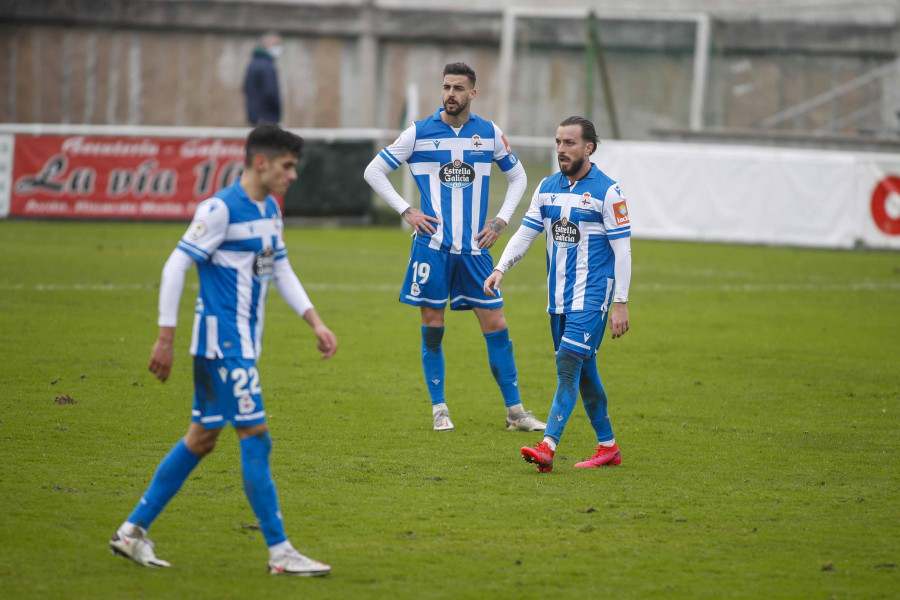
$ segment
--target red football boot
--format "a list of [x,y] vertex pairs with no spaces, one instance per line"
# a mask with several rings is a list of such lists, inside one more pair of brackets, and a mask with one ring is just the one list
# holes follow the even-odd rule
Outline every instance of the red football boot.
[[554,450],[551,450],[546,442],[541,442],[535,447],[525,447],[521,448],[521,454],[526,462],[535,464],[539,472],[551,472],[553,465]]
[[599,445],[593,456],[586,460],[575,464],[574,467],[590,468],[608,465],[618,465],[622,463],[621,452],[615,443],[612,447],[607,447]]

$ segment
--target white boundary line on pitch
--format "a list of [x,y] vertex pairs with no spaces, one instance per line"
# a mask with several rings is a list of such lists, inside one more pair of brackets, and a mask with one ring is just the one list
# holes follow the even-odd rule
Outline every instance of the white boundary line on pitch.
[[[889,291],[900,290],[900,281],[894,282],[885,281],[877,282],[819,283],[755,284],[751,283],[707,284],[633,284],[630,290],[646,292],[681,292],[704,291],[760,293],[805,291],[818,292],[873,291]],[[71,292],[82,291],[158,291],[158,284],[0,284],[0,291],[19,291],[46,292],[65,291]],[[399,292],[400,284],[354,284],[309,283],[303,285],[309,291],[355,293],[390,292],[394,293]],[[546,292],[545,285],[504,285],[503,289],[508,292]],[[198,284],[186,284],[186,288],[196,290]]]

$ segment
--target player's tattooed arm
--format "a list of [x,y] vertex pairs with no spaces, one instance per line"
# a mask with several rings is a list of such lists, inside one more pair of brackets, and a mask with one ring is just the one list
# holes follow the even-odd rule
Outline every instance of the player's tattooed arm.
[[499,237],[506,225],[506,223],[503,219],[495,218],[486,223],[483,229],[475,238],[478,242],[478,248],[491,248]]
[[404,219],[418,234],[433,234],[437,231],[432,223],[436,224],[440,223],[439,219],[427,215],[419,209],[410,206],[400,214]]

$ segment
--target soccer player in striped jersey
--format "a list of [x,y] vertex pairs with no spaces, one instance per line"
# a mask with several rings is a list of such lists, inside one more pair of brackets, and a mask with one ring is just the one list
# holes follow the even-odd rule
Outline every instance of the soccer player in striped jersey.
[[159,334],[151,354],[149,369],[163,382],[167,380],[173,361],[173,343],[179,303],[188,269],[197,264],[200,287],[196,303],[190,352],[193,356],[194,397],[191,421],[187,433],[162,461],[141,500],[110,541],[111,550],[144,566],[169,567],[169,563],[156,557],[147,530],[203,457],[213,450],[222,428],[230,421],[239,436],[244,489],[269,549],[269,573],[277,574],[324,576],[331,568],[296,551],[286,537],[269,463],[272,442],[267,426],[257,363],[261,350],[265,301],[270,281],[288,303],[312,328],[323,358],[330,358],[337,349],[337,340],[318,315],[289,262],[283,236],[282,214],[272,194],[283,195],[297,176],[296,166],[304,140],[269,123],[254,128],[247,138],[245,167],[239,180],[198,205],[191,224],[163,268],[159,299]]
[[[524,410],[519,392],[513,349],[499,294],[490,297],[484,293],[482,283],[494,266],[489,251],[510,219],[526,188],[528,177],[497,125],[471,113],[470,103],[476,96],[474,71],[463,62],[445,65],[442,92],[443,108],[405,130],[395,142],[381,151],[366,168],[365,178],[377,193],[400,214],[415,231],[410,258],[399,300],[420,308],[422,364],[432,406],[434,431],[453,430],[444,392],[445,365],[442,344],[444,333],[444,312],[449,298],[451,310],[473,310],[480,324],[487,346],[489,365],[502,394],[507,413],[506,428],[510,430],[543,431],[545,424]],[[398,167],[406,161],[421,193],[420,208],[416,208],[397,193],[386,176]],[[509,180],[503,204],[496,217],[486,222],[489,196],[489,176],[494,161]]]
[[596,355],[608,321],[612,338],[619,338],[629,330],[627,303],[631,276],[630,221],[625,197],[619,184],[600,171],[589,159],[599,142],[594,125],[585,118],[574,116],[562,121],[556,134],[556,149],[560,173],[547,177],[538,185],[522,224],[506,246],[496,268],[483,284],[488,296],[498,290],[505,273],[522,258],[539,235],[545,232],[548,272],[548,309],[556,357],[558,382],[543,441],[535,447],[523,447],[520,452],[526,461],[536,464],[538,472],[552,471],[554,453],[580,391],[585,408],[598,440],[598,446],[593,456],[574,467],[592,467],[621,464],[621,454],[615,441],[607,409],[607,397],[597,370]]

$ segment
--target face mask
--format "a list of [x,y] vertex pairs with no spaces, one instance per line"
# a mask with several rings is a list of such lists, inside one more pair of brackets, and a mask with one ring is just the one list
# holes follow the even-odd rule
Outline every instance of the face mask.
[[268,49],[269,54],[274,58],[278,58],[282,53],[282,47],[281,45],[277,45]]

